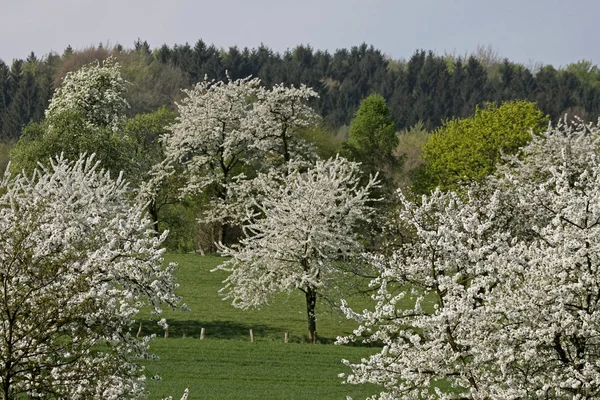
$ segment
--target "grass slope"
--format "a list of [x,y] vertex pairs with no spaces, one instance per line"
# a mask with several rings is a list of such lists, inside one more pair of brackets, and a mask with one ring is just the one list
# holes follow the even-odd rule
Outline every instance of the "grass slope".
[[[316,345],[306,343],[306,316],[304,296],[301,292],[276,297],[270,305],[258,310],[242,311],[221,300],[217,293],[227,275],[223,271],[209,272],[223,260],[217,257],[203,257],[191,254],[179,255],[170,254],[165,260],[179,263],[177,275],[180,286],[178,293],[193,311],[166,311],[163,316],[167,318],[170,327],[168,339],[159,338],[152,342],[151,351],[159,356],[160,360],[146,362],[147,376],[160,375],[163,381],[149,381],[150,399],[161,399],[169,395],[180,396],[186,387],[190,387],[190,399],[343,399],[348,395],[361,399],[379,391],[373,385],[342,385],[338,373],[350,371],[341,363],[341,359],[357,361],[378,351],[372,348],[355,346],[336,346],[332,344],[336,336],[350,333],[356,326],[353,321],[347,321],[338,314],[329,312],[324,304],[320,304],[317,326],[320,343]],[[144,320],[143,334],[154,333],[162,337],[163,333],[156,323]],[[206,340],[199,340],[200,329],[205,328]],[[290,343],[283,343],[284,332],[290,333]],[[254,331],[255,343],[249,341],[249,328]],[[365,298],[355,298],[355,304],[366,303]]]

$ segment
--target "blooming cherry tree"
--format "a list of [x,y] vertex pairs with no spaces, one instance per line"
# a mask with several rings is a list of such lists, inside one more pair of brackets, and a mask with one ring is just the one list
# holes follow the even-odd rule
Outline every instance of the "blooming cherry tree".
[[293,86],[287,87],[282,84],[277,84],[270,90],[263,87],[257,92],[257,100],[253,107],[251,120],[256,137],[253,146],[262,154],[275,156],[275,163],[278,157],[284,164],[292,160],[305,159],[314,161],[315,157],[314,149],[305,142],[294,135],[298,128],[307,128],[317,123],[319,118],[315,111],[306,104],[309,100],[318,96],[314,90],[304,85],[297,88]]
[[145,217],[143,207],[128,202],[128,186],[121,178],[111,179],[108,172],[99,169],[92,156],[71,162],[58,157],[48,167],[34,172],[33,176],[6,174],[0,183],[0,354],[0,397],[5,400],[28,397],[83,399],[99,398],[106,399],[137,398],[144,396],[144,370],[136,362],[141,357],[146,357],[149,338],[137,339],[130,331],[140,307],[148,303],[158,314],[163,303],[173,307],[180,301],[174,294],[176,286],[172,273],[175,265],[163,266],[161,243],[166,236],[156,237],[150,221]]
[[63,153],[66,158],[77,159],[81,153],[94,154],[104,167],[113,171],[130,171],[135,163],[132,159],[133,148],[132,140],[123,134],[121,127],[125,117],[125,110],[129,106],[124,96],[126,83],[121,76],[119,64],[112,58],[107,58],[101,66],[98,62],[86,65],[75,71],[69,72],[55,92],[46,111],[46,119],[38,123],[29,124],[24,130],[20,139],[13,149],[11,155],[14,168],[19,171],[24,169],[30,172],[37,168],[38,163],[47,164],[49,159]]
[[[371,382],[384,385],[388,390],[380,395],[382,399],[403,398],[439,398],[428,392],[433,383],[446,380],[456,387],[477,387],[482,384],[474,360],[474,350],[466,338],[473,333],[472,319],[481,309],[481,294],[494,284],[494,279],[486,273],[486,264],[508,248],[506,236],[495,233],[494,210],[498,208],[499,200],[497,196],[490,199],[487,208],[480,209],[480,205],[462,201],[456,194],[437,191],[417,205],[400,196],[402,210],[398,218],[411,234],[412,240],[402,245],[390,255],[373,255],[368,259],[379,271],[379,275],[371,284],[377,288],[375,310],[356,313],[343,305],[347,316],[358,320],[361,325],[351,336],[337,339],[341,343],[361,339],[370,342],[382,341],[385,345],[381,352],[358,364],[347,363],[354,372],[346,377],[349,383]],[[452,393],[446,397],[440,394],[440,398],[454,398]]]
[[234,306],[241,308],[257,307],[266,303],[273,294],[298,289],[304,293],[306,298],[309,339],[314,341],[316,328],[315,308],[319,293],[330,283],[328,279],[342,262],[360,253],[362,248],[356,228],[359,221],[368,221],[373,211],[369,204],[369,191],[378,184],[374,177],[363,187],[359,186],[360,176],[359,164],[339,157],[318,162],[304,173],[291,162],[287,171],[280,173],[261,174],[247,185],[253,186],[260,195],[254,197],[252,204],[247,204],[247,213],[244,228],[245,236],[238,245],[229,247],[221,246],[222,255],[232,257],[217,268],[232,273],[225,281],[226,286],[222,290],[226,299],[231,299]]
[[384,346],[381,352],[356,364],[345,361],[352,371],[345,379],[351,383],[371,382],[383,385],[385,389],[377,398],[484,399],[591,399],[600,396],[600,238],[600,164],[597,160],[600,126],[560,123],[532,141],[518,157],[512,157],[486,184],[486,188],[473,188],[466,197],[437,191],[417,205],[401,197],[403,208],[398,219],[412,231],[412,240],[386,255],[369,257],[381,274],[372,283],[377,289],[375,309],[358,313],[345,307],[346,316],[359,320],[360,326],[351,336],[337,339],[342,343],[352,340],[382,341]]
[[204,80],[191,89],[183,91],[188,95],[178,106],[179,116],[164,139],[165,151],[165,161],[154,167],[154,178],[141,191],[151,197],[168,177],[175,174],[184,176],[186,181],[182,189],[183,194],[207,194],[210,201],[202,222],[219,222],[225,230],[228,220],[218,211],[229,203],[228,187],[234,178],[249,176],[274,164],[279,165],[295,156],[302,154],[309,158],[314,158],[314,150],[293,135],[297,129],[313,124],[319,118],[305,102],[318,94],[305,86],[297,88],[279,85],[270,90],[260,86],[260,79],[246,78],[228,82]]
[[110,56],[102,64],[96,63],[88,64],[77,70],[67,73],[61,85],[56,90],[46,111],[46,119],[52,119],[61,114],[66,112],[79,114],[89,127],[107,127],[116,131],[124,116],[124,112],[129,106],[124,96],[126,89],[126,81],[122,78],[119,64]]

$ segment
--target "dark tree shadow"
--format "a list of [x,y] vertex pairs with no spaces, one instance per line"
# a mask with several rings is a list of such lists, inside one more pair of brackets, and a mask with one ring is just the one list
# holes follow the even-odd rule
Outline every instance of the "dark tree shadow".
[[[212,321],[208,322],[188,320],[177,320],[175,321],[167,321],[169,326],[168,331],[169,338],[194,337],[199,339],[202,327],[205,329],[205,337],[213,339],[249,339],[249,330],[252,329],[255,337],[274,336],[280,331],[265,325],[252,325],[242,324],[230,321]],[[156,320],[142,320],[142,335],[156,334],[159,338],[164,336],[164,330],[158,325]],[[132,329],[132,333],[136,334],[139,324]]]
[[[205,328],[205,339],[212,339],[239,340],[249,340],[250,335],[248,331],[252,328],[255,340],[261,341],[266,338],[270,341],[284,341],[284,330],[275,328],[261,324],[252,325],[239,323],[231,321],[212,321],[208,322],[191,320],[176,320],[174,321],[167,321],[169,325],[168,338],[199,338],[201,333],[201,329]],[[157,320],[147,320],[141,320],[142,326],[141,335],[145,336],[154,334],[158,337],[164,337],[164,330],[157,324]],[[289,337],[289,343],[309,343],[307,335],[293,335],[291,331]],[[374,343],[350,342],[344,346],[369,347],[381,347],[383,343]],[[317,330],[317,344],[332,344],[336,341],[336,337],[320,337]],[[135,335],[138,331],[139,323],[130,330]]]

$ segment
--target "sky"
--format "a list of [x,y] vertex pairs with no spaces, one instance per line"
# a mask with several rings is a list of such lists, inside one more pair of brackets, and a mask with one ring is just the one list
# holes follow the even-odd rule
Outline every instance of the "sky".
[[348,48],[366,42],[393,59],[408,59],[418,49],[431,50],[438,54],[466,55],[475,52],[478,47],[491,48],[498,56],[530,67],[549,64],[559,67],[584,59],[600,65],[600,46],[597,29],[600,4],[598,0],[287,0],[51,0],[0,0],[0,59],[10,63],[15,58],[25,58],[33,51],[39,56],[53,51],[61,54],[68,45],[78,50],[99,43],[132,47],[137,38],[148,41],[151,48],[188,42],[192,45],[199,39],[222,48],[233,46],[254,48],[263,44],[280,53],[301,44],[332,52],[339,48]]

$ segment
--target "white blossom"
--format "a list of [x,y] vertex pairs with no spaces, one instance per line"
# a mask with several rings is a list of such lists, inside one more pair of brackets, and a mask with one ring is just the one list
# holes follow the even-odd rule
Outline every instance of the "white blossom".
[[145,377],[137,361],[141,357],[149,357],[147,350],[149,337],[138,339],[130,333],[139,308],[147,304],[159,312],[162,303],[175,307],[180,299],[174,295],[176,284],[172,275],[175,264],[163,267],[161,244],[166,234],[156,237],[150,221],[144,215],[143,207],[128,202],[128,186],[120,177],[113,179],[90,157],[82,157],[73,163],[59,157],[51,162],[50,166],[34,172],[33,176],[6,174],[0,183],[0,349],[0,383],[3,398],[50,397],[77,399],[115,399],[144,397]]
[[[385,386],[378,398],[484,399],[592,399],[600,395],[600,232],[600,167],[597,156],[600,128],[596,125],[562,123],[533,139],[520,155],[509,160],[483,188],[474,187],[466,197],[437,191],[417,205],[401,197],[403,208],[398,219],[409,228],[413,239],[389,254],[369,257],[381,274],[372,283],[377,289],[375,309],[358,313],[346,308],[346,315],[359,321],[360,325],[353,335],[337,339],[341,344],[351,340],[382,341],[384,346],[381,352],[358,363],[344,361],[353,371],[344,377],[348,383],[371,382]],[[440,381],[450,382],[455,391],[433,390],[431,386]],[[410,299],[410,307],[400,306],[400,300]]]
[[[247,204],[244,228],[245,236],[239,244],[231,247],[221,246],[222,255],[232,257],[217,268],[230,272],[222,291],[226,299],[231,299],[234,306],[242,308],[257,307],[267,303],[274,293],[299,289],[306,294],[309,307],[309,318],[314,323],[314,306],[317,295],[329,283],[328,279],[341,263],[363,251],[356,223],[369,220],[373,210],[369,205],[369,191],[378,184],[374,177],[363,187],[359,187],[360,175],[359,165],[340,157],[324,161],[317,161],[313,167],[304,171],[291,162],[286,172],[259,174],[257,178],[245,183],[257,193],[252,204]],[[314,334],[314,327],[309,326],[309,334]]]
[[119,64],[110,56],[101,65],[97,62],[86,65],[75,71],[69,72],[55,92],[46,111],[46,118],[50,120],[65,112],[76,113],[81,116],[89,128],[109,128],[116,131],[125,116],[124,112],[129,106],[124,97],[127,82],[121,77]]
[[234,179],[279,165],[299,156],[314,160],[316,156],[313,148],[294,136],[298,129],[314,124],[319,116],[305,103],[311,98],[317,96],[316,92],[304,86],[297,88],[278,85],[270,90],[260,86],[260,79],[246,78],[227,82],[207,80],[198,83],[194,88],[184,91],[186,97],[177,105],[179,116],[164,139],[165,151],[165,160],[153,168],[153,178],[140,189],[144,197],[150,198],[157,193],[157,188],[174,174],[181,174],[185,179],[182,189],[182,195],[208,193],[211,202],[202,222],[210,222],[227,220],[217,211],[227,204],[229,199],[228,186]]

